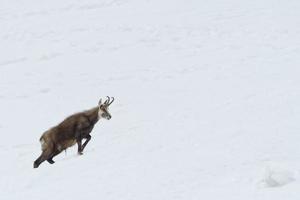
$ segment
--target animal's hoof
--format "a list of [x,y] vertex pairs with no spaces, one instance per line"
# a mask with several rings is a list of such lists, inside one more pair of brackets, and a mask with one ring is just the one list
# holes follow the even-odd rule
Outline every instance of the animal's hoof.
[[83,152],[78,152],[78,155],[83,155]]
[[56,163],[51,159],[46,160],[51,164],[52,164]]
[[38,168],[39,165],[36,163],[34,163],[33,167],[36,168]]

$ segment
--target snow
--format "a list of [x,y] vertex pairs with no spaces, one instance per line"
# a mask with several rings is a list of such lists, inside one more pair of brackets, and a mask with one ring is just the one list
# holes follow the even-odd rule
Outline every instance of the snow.
[[273,169],[267,168],[266,171],[265,178],[263,183],[264,183],[266,187],[278,187],[283,186],[290,183],[291,182],[295,180],[295,175],[291,172],[286,170],[280,169],[275,170]]
[[[248,1],[160,0],[53,0],[48,2],[33,0],[2,0],[0,10],[0,108],[0,132],[2,140],[0,147],[1,164],[0,200],[37,199],[104,199],[108,200],[173,199],[196,200],[200,199],[265,200],[299,199],[300,173],[300,89],[299,69],[300,59],[300,2],[293,0],[288,1],[278,0]],[[33,161],[41,154],[39,138],[44,131],[60,122],[70,114],[96,106],[100,97],[114,96],[116,100],[110,107],[111,121],[101,120],[92,132],[92,139],[81,156],[77,155],[74,147],[54,158],[55,165],[44,163],[37,169],[33,169]]]

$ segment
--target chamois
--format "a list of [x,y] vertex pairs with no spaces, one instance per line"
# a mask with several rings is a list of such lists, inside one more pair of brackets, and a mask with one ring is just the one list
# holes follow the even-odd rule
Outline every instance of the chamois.
[[[42,148],[42,154],[35,160],[34,164],[34,168],[38,168],[41,163],[47,160],[50,164],[54,164],[53,157],[54,157],[63,151],[77,143],[78,147],[78,154],[82,154],[83,150],[91,139],[91,135],[90,134],[93,129],[95,124],[102,118],[109,120],[111,119],[111,114],[108,112],[109,106],[113,103],[114,99],[112,96],[112,100],[107,95],[107,99],[103,104],[101,98],[99,101],[98,106],[88,110],[74,114],[68,117],[56,126],[51,128],[42,134],[40,140]],[[85,139],[85,141],[82,145],[82,139]]]

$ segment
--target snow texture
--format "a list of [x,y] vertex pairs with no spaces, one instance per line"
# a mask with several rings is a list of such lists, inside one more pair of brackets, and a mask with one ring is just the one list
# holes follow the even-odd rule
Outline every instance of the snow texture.
[[[0,132],[2,141],[0,145],[0,200],[30,199],[35,200],[95,199],[112,200],[267,200],[300,200],[300,77],[300,2],[295,0],[239,0],[84,0],[53,0],[49,1],[27,0],[2,0],[0,8],[0,111]],[[54,166],[44,162],[38,169],[33,169],[33,161],[41,154],[39,138],[44,131],[60,122],[68,115],[96,106],[100,97],[114,96],[116,100],[111,106],[112,119],[99,121],[92,133],[92,139],[81,156],[77,155],[74,147],[56,157]]]

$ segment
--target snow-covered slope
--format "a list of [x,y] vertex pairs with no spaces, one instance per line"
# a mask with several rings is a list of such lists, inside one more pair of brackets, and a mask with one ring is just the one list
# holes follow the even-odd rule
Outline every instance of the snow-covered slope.
[[[0,4],[0,133],[2,141],[0,145],[0,200],[30,199],[35,200],[91,199],[120,200],[172,200],[177,199],[192,200],[207,199],[250,200],[283,199],[296,200],[300,199],[300,86],[300,5],[299,1],[267,0],[242,1],[166,0],[54,0],[50,1],[24,0],[2,0]],[[115,96],[115,102],[111,107],[112,121],[99,121],[92,134],[92,139],[82,156],[77,156],[75,147],[56,157],[54,166],[44,162],[37,170],[32,168],[33,162],[40,154],[39,138],[43,131],[56,124],[72,113],[94,107],[100,98],[107,95]]]

